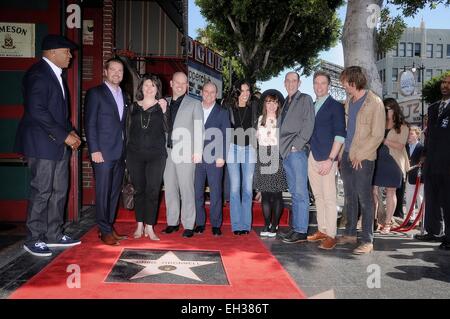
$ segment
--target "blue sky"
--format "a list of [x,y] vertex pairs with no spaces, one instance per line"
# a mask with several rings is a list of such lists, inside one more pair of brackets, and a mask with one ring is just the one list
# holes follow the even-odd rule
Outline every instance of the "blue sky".
[[[407,18],[405,21],[408,27],[419,27],[422,17],[427,28],[436,29],[446,29],[450,28],[449,18],[450,16],[450,8],[440,5],[434,10],[430,10],[427,8],[418,12],[414,18]],[[188,27],[189,35],[193,38],[197,37],[196,30],[206,26],[206,21],[200,13],[199,9],[195,4],[195,0],[189,0],[189,10],[188,14],[189,25]],[[339,42],[336,46],[325,52],[322,52],[319,56],[320,58],[340,65],[344,65],[343,56],[342,44]],[[262,91],[273,88],[278,90],[284,94],[286,94],[283,83],[285,74],[290,70],[284,70],[277,76],[266,82],[259,82],[258,85]],[[302,84],[300,90],[314,97],[312,82],[312,77],[302,78]],[[339,9],[339,16],[342,22],[345,20],[346,6],[344,6]]]

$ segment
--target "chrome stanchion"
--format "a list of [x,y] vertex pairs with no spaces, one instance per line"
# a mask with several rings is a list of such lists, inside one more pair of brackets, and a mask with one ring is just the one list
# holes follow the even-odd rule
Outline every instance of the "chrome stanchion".
[[[424,209],[421,217],[421,221],[420,234],[423,235],[424,235],[425,231],[424,225],[425,215],[425,209]],[[422,203],[422,206],[423,204],[425,208],[425,198]]]
[[[424,192],[424,196],[422,200],[421,206],[423,206],[422,208],[422,212],[420,230],[420,234],[423,235],[424,235],[425,231],[424,225],[425,217],[425,203],[426,197],[425,199],[425,194]],[[419,175],[421,180],[422,178],[422,174],[421,169],[422,171],[421,167],[419,167],[418,172],[418,177]],[[421,185],[419,183],[419,192],[420,190]],[[421,208],[422,207],[419,207],[419,212]]]

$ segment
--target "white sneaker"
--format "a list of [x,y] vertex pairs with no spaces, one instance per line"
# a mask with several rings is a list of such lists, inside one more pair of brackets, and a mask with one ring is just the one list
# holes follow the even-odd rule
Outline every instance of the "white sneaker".
[[269,235],[270,231],[269,233],[270,228],[269,226],[265,226],[263,230],[260,233],[260,237],[269,237]]
[[267,236],[271,238],[273,238],[277,236],[277,234],[278,226],[275,227],[271,226]]
[[276,237],[277,236],[277,232],[268,232],[268,233],[267,237],[272,238]]
[[23,249],[24,247],[24,250],[35,256],[44,257],[51,256],[52,252],[48,247],[46,243],[39,241],[33,244],[24,244]]

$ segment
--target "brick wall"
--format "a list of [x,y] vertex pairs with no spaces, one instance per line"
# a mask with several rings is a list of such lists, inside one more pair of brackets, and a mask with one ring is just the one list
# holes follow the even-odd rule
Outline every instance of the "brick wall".
[[[102,25],[103,28],[102,33],[102,65],[110,58],[114,55],[114,6],[115,0],[103,0]],[[87,148],[86,146],[82,151],[82,173],[83,205],[95,205],[95,183],[92,166],[90,160]],[[83,80],[92,80],[92,75],[83,73]],[[88,67],[84,70],[91,70]],[[85,93],[83,92],[83,98]],[[88,62],[87,66],[89,66]],[[83,61],[86,62],[90,61]]]
[[105,61],[113,56],[114,42],[114,0],[104,0],[103,3],[103,61]]
[[91,163],[88,155],[87,146],[82,151],[82,194],[83,192],[82,199],[82,205],[95,205],[95,183],[93,171]]

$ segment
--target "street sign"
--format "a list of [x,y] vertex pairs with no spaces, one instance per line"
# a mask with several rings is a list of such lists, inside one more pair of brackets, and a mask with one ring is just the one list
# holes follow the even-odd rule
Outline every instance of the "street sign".
[[400,74],[399,89],[400,93],[404,96],[410,96],[414,94],[415,88],[415,83],[416,85],[414,74],[413,72],[409,70],[405,70]]

